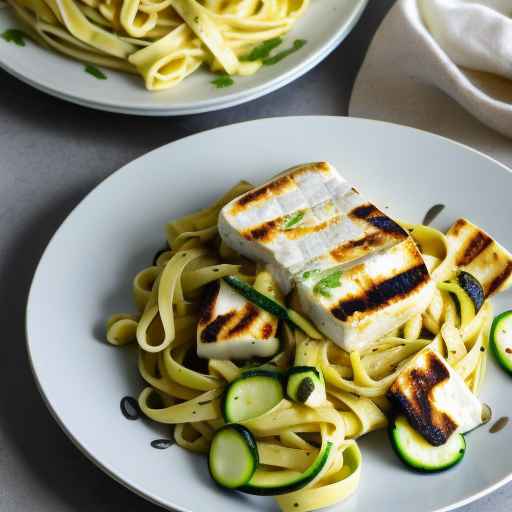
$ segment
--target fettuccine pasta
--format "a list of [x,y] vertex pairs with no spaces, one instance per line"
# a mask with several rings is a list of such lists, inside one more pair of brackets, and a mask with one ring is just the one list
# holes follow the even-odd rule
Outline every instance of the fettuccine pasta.
[[[312,339],[299,329],[284,325],[282,345],[279,353],[265,363],[255,361],[252,365],[284,370],[294,366],[312,366],[320,368],[326,381],[327,401],[322,407],[312,408],[284,399],[273,408],[260,416],[240,422],[255,436],[261,465],[271,471],[304,472],[327,443],[331,445],[328,461],[319,474],[302,489],[276,496],[277,502],[284,512],[304,512],[339,503],[355,492],[361,475],[362,457],[357,445],[357,438],[388,425],[390,406],[385,394],[402,369],[420,351],[428,346],[434,347],[455,369],[474,393],[478,392],[485,374],[488,343],[488,331],[492,313],[492,305],[487,299],[478,312],[463,325],[450,293],[438,287],[427,310],[363,351],[347,353],[328,339]],[[115,315],[107,323],[107,340],[114,345],[138,343],[138,369],[147,386],[139,396],[139,407],[148,418],[174,427],[175,440],[182,448],[199,453],[207,453],[215,431],[224,425],[221,402],[225,388],[246,370],[248,366],[225,360],[198,360],[196,355],[196,330],[199,317],[199,302],[203,288],[223,276],[234,275],[248,283],[254,283],[259,268],[222,244],[217,231],[217,217],[222,206],[238,195],[251,189],[251,184],[241,182],[210,207],[170,222],[166,229],[168,247],[159,253],[154,264],[138,273],[133,282],[134,301],[138,311],[137,315]],[[436,284],[448,279],[456,272],[452,247],[446,235],[427,226],[403,224],[420,248]],[[240,40],[249,22],[234,14],[224,14],[231,24],[228,33]],[[151,26],[151,15],[159,4],[142,2],[139,8],[145,9],[144,25]],[[184,2],[171,1],[161,3],[174,6],[186,20],[191,14],[182,10]],[[231,52],[219,57],[227,67],[236,61]],[[217,9],[222,2],[212,0],[204,4],[210,9]],[[291,307],[299,308],[293,294],[286,299]],[[246,12],[252,12],[248,5],[256,2],[244,2]],[[63,16],[58,9],[51,9],[54,16]],[[210,42],[212,52],[218,38]]]
[[148,90],[162,90],[176,85],[204,64],[212,71],[232,75],[249,75],[256,72],[270,55],[270,51],[281,43],[280,37],[288,32],[308,8],[309,0],[6,0],[27,28],[31,37],[39,43],[76,60],[141,75]]

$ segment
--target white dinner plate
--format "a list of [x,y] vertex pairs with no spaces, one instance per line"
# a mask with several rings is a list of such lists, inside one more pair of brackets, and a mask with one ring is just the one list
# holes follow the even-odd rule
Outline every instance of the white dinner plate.
[[[166,116],[200,113],[234,106],[258,98],[287,84],[301,76],[325,58],[350,32],[363,12],[368,0],[312,0],[309,9],[286,36],[283,47],[291,45],[295,39],[305,39],[307,44],[300,50],[273,66],[265,66],[251,77],[236,77],[234,86],[218,89],[210,83],[215,76],[205,70],[199,70],[176,87],[164,91],[152,92],[145,90],[143,79],[138,76],[103,69],[108,80],[98,80],[84,71],[84,65],[30,42],[23,48],[0,38],[0,66],[13,75],[36,88],[65,100],[96,109],[135,115]],[[9,8],[0,8],[0,34],[9,28],[21,26]]]
[[[433,135],[400,126],[359,119],[327,117],[291,117],[256,121],[209,131],[166,145],[126,165],[91,192],[63,223],[46,250],[34,277],[27,308],[27,334],[31,363],[43,397],[62,428],[86,455],[114,478],[142,496],[165,507],[194,512],[207,510],[229,512],[276,510],[272,498],[254,498],[222,491],[211,483],[204,458],[189,453],[175,445],[165,451],[152,448],[149,442],[166,435],[166,430],[146,420],[129,421],[120,413],[120,398],[138,393],[142,388],[132,349],[111,347],[104,340],[104,321],[113,312],[133,311],[130,282],[136,272],[149,264],[164,238],[163,226],[168,220],[207,205],[241,178],[258,184],[282,170],[305,161],[330,160],[343,175],[377,203],[402,219],[418,222],[434,203],[447,205],[434,224],[443,229],[461,215],[488,229],[504,245],[512,248],[512,232],[508,221],[512,216],[512,174],[507,168],[471,149]],[[467,436],[468,450],[463,463],[448,472],[428,476],[412,473],[402,466],[392,452],[384,432],[373,433],[361,441],[364,465],[358,494],[336,509],[344,512],[367,511],[419,512],[446,511],[478,498],[510,480],[512,473],[512,430],[511,426],[492,436],[487,425]],[[483,392],[483,400],[491,405],[495,419],[509,415],[512,408],[512,380],[491,361]],[[493,300],[499,312],[512,304],[510,291]]]

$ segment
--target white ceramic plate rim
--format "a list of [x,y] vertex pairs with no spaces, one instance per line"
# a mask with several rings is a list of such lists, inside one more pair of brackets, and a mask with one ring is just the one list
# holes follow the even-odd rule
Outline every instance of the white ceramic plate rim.
[[[31,349],[30,336],[30,319],[32,307],[36,307],[31,297],[37,284],[38,275],[44,263],[45,257],[56,236],[65,225],[72,222],[76,212],[91,195],[97,192],[112,179],[116,179],[131,166],[168,146],[175,144],[173,142],[155,149],[126,164],[106,178],[90,191],[75,207],[59,227],[50,240],[36,268],[28,296],[25,320],[25,327],[28,357],[37,388],[50,412],[60,427],[77,448],[85,455],[98,467],[118,482],[135,493],[153,503],[166,508],[170,505],[183,512],[193,512],[189,509],[168,503],[152,493],[145,490],[131,480],[116,474],[110,466],[99,461],[87,445],[81,442],[66,426],[60,417],[58,412],[46,394],[37,372],[36,365]],[[492,162],[507,172],[512,173],[511,169],[495,159],[475,149],[447,138],[418,129],[375,120],[359,118],[350,118],[354,122],[369,122],[419,133],[430,138],[442,140],[471,152]],[[471,503],[489,494],[512,481],[512,473],[481,490],[447,506],[431,510],[431,512],[447,512]],[[312,119],[333,119],[337,116],[289,116],[284,118],[267,118],[241,123],[237,123],[187,136],[174,142],[178,142],[200,135],[204,136],[211,132],[261,123],[262,125],[271,120],[287,119],[299,123],[306,122]]]
[[37,89],[60,99],[86,107],[105,111],[142,116],[177,116],[209,112],[239,105],[253,100],[277,90],[304,75],[324,59],[347,37],[361,17],[369,0],[359,0],[346,22],[315,52],[278,77],[241,92],[231,94],[222,98],[214,98],[197,102],[184,103],[164,108],[160,107],[144,107],[121,102],[97,101],[67,92],[63,89],[53,86],[50,82],[42,80],[36,81],[19,72],[8,63],[0,60],[0,67],[23,82]]

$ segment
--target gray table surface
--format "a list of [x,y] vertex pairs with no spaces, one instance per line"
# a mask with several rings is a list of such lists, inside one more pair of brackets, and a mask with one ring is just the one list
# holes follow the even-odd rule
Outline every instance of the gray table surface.
[[[373,0],[357,27],[344,43],[323,62],[305,76],[287,87],[256,101],[220,112],[179,118],[138,118],[93,111],[54,99],[28,87],[0,71],[0,321],[4,335],[0,343],[0,512],[46,511],[59,512],[108,512],[121,511],[156,512],[159,508],[141,499],[112,480],[83,456],[66,437],[49,414],[36,389],[29,367],[25,348],[24,311],[29,284],[40,256],[51,236],[70,211],[95,185],[124,164],[158,146],[203,130],[256,118],[302,114],[346,115],[352,85],[372,36],[394,0]],[[469,506],[462,508],[461,512],[488,512],[512,510],[512,484]]]

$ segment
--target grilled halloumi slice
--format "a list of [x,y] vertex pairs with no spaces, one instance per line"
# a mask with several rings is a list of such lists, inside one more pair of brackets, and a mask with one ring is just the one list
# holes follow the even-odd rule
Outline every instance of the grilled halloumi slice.
[[455,222],[446,235],[449,242],[454,250],[455,265],[459,268],[468,272],[476,278],[482,286],[486,297],[498,292],[504,291],[512,285],[512,254],[499,244],[484,230],[465,219],[461,218]]
[[252,357],[268,357],[273,355],[279,350],[279,340],[276,336],[278,325],[278,319],[249,302],[220,279],[211,285],[203,300],[197,334],[197,352],[199,357],[211,359],[248,359]]
[[[267,263],[283,292],[287,294],[294,285],[298,286],[303,307],[321,331],[347,350],[362,349],[366,346],[426,308],[433,294],[433,285],[421,255],[410,237],[399,225],[363,197],[329,163],[321,162],[298,166],[283,173],[273,180],[233,200],[222,209],[219,218],[219,232],[226,244],[251,259]],[[329,290],[329,297],[315,292],[315,285],[332,271],[343,272],[340,286]]]
[[327,268],[359,258],[368,254],[391,246],[407,238],[407,233],[397,224],[367,201],[328,163],[321,162],[302,165],[291,169],[273,180],[235,199],[223,208],[219,217],[219,231],[225,243],[248,258],[269,264],[269,270],[273,273],[284,293],[288,293],[292,287],[294,275],[302,272],[310,266]]
[[404,368],[388,392],[388,397],[405,415],[413,427],[432,445],[439,446],[445,443],[452,434],[468,432],[482,423],[482,404],[467,386],[461,377],[446,361],[441,355],[430,347],[426,347]]
[[297,285],[300,301],[305,312],[322,332],[347,351],[362,350],[370,343],[407,321],[411,317],[424,311],[430,303],[434,292],[434,284],[431,280],[428,271],[414,242],[409,237],[391,248],[369,256],[363,260],[337,267],[321,273],[305,272],[306,279],[299,279]]

